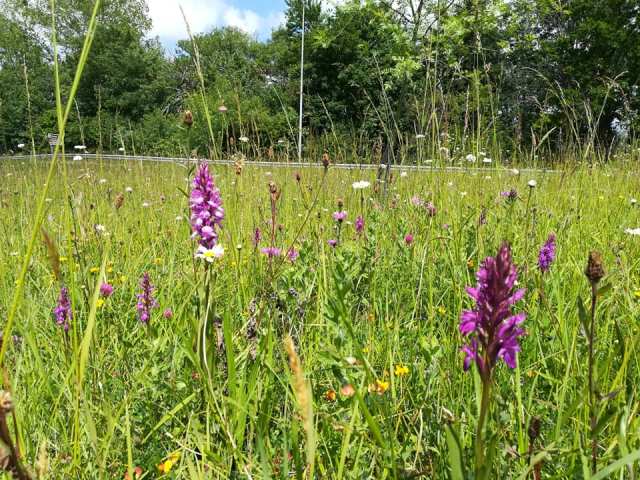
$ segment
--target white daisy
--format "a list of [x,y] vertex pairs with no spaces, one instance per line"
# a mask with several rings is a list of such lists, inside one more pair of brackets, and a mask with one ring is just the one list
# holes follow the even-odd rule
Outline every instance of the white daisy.
[[224,254],[224,246],[218,244],[209,249],[204,246],[200,245],[197,250],[195,254],[195,258],[199,258],[211,263],[216,259],[222,258]]

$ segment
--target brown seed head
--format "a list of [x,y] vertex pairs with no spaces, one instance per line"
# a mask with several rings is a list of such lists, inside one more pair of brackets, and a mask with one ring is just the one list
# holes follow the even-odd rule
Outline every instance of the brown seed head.
[[269,182],[268,186],[269,188],[270,195],[273,202],[277,201],[279,199],[280,195],[280,191],[277,187],[277,185],[273,182]]
[[589,254],[588,262],[585,270],[585,274],[591,283],[592,285],[596,285],[605,275],[605,271],[603,265],[602,255],[596,251],[591,251]]
[[0,392],[0,412],[5,415],[9,413],[13,410],[13,403],[11,393],[8,391],[4,390]]
[[325,169],[326,169],[329,167],[330,163],[330,158],[328,153],[329,152],[325,150],[323,153],[322,158],[322,164]]
[[344,200],[342,198],[338,198],[337,201],[337,206],[340,210],[344,205]]
[[116,197],[114,203],[114,205],[117,210],[121,208],[124,202],[124,200],[125,198],[123,193],[119,193]]
[[541,421],[539,417],[533,417],[529,426],[528,433],[530,443],[532,443],[538,438],[540,433]]
[[183,124],[188,128],[190,128],[193,124],[193,115],[191,111],[187,109],[184,113],[183,118]]

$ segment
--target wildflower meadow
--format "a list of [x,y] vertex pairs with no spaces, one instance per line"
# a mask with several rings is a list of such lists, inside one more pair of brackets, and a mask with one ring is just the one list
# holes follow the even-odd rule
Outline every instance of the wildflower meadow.
[[[0,479],[269,479],[634,480],[640,478],[640,181],[637,8],[633,2],[518,0],[467,1],[287,0],[269,14],[263,2],[198,2],[195,23],[191,2],[124,0],[0,1]],[[245,29],[268,21],[281,23],[252,37]],[[183,39],[176,39],[175,23],[184,28]]]
[[[7,317],[18,284],[23,292],[9,336],[3,342],[5,384],[15,407],[1,419],[11,432],[25,472],[46,467],[51,478],[282,478],[614,478],[634,478],[639,457],[637,324],[640,307],[640,274],[638,267],[640,210],[629,194],[640,186],[633,172],[612,168],[522,173],[512,169],[449,172],[396,170],[386,183],[376,180],[376,170],[343,170],[319,164],[306,169],[217,166],[197,161],[168,164],[136,161],[72,161],[57,166],[64,180],[52,183],[43,202],[42,225],[34,216],[49,162],[5,159],[0,165],[3,182],[1,227],[3,234],[0,293],[3,319]],[[34,227],[36,240],[23,276],[20,272]]]

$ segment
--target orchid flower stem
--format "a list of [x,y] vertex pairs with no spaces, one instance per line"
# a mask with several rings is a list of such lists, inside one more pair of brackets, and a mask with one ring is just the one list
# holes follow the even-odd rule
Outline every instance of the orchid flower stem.
[[475,458],[476,464],[475,469],[476,475],[476,479],[480,480],[484,478],[486,473],[485,466],[484,428],[487,418],[489,412],[491,396],[491,377],[482,379],[482,396],[478,422],[477,424],[475,450]]
[[597,447],[598,449],[596,434],[597,419],[594,376],[594,346],[596,338],[595,331],[595,317],[597,301],[597,296],[598,288],[597,283],[592,283],[591,308],[591,319],[589,333],[589,356],[588,371],[589,393],[590,426],[592,454],[591,459],[592,464],[591,467],[592,473],[596,474],[597,464]]

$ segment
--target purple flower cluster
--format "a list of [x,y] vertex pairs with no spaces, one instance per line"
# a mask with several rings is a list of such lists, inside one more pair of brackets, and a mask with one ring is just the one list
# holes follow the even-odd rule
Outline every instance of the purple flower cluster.
[[261,231],[258,227],[256,227],[252,238],[252,243],[254,248],[257,248],[262,238]]
[[149,274],[144,272],[140,283],[141,293],[137,294],[138,302],[136,307],[139,315],[140,322],[147,325],[151,317],[151,313],[153,309],[158,307],[158,303],[153,294],[155,287],[151,284]]
[[356,218],[354,225],[356,233],[359,235],[363,233],[365,224],[364,219],[361,215]]
[[500,195],[506,198],[506,200],[512,202],[518,199],[518,193],[516,189],[512,188],[511,190],[507,191],[502,191]]
[[541,272],[545,273],[549,271],[551,265],[555,259],[556,253],[556,239],[555,234],[551,233],[539,252],[538,261],[538,266]]
[[404,240],[404,241],[407,246],[411,246],[414,240],[414,236],[410,233],[409,233],[405,235]]
[[298,259],[299,255],[299,251],[294,248],[295,247],[290,247],[287,252],[287,259],[292,263],[296,261]]
[[347,212],[345,211],[335,211],[332,216],[335,221],[340,223],[344,221],[347,217]]
[[57,325],[62,326],[66,332],[68,331],[70,326],[70,322],[73,318],[73,314],[70,300],[69,295],[67,288],[63,286],[60,291],[57,305],[54,310],[54,313],[56,320]]
[[222,199],[219,190],[215,186],[207,164],[203,162],[198,169],[195,177],[193,181],[193,189],[190,196],[191,220],[191,224],[194,238],[198,237],[200,245],[208,249],[216,245],[218,240],[218,231],[224,217],[224,210],[222,206]]
[[269,258],[277,257],[281,255],[281,250],[280,248],[271,246],[273,247],[265,247],[261,249],[261,253],[265,255]]
[[477,287],[469,287],[465,290],[476,302],[474,309],[462,311],[459,328],[462,335],[470,338],[470,342],[461,349],[466,355],[464,362],[465,371],[469,369],[472,362],[476,363],[481,377],[485,380],[489,379],[493,368],[500,358],[511,368],[515,368],[519,349],[518,338],[526,333],[520,326],[527,316],[524,312],[512,314],[511,307],[524,297],[524,289],[514,290],[517,277],[517,270],[512,260],[510,247],[507,243],[503,243],[496,256],[486,258],[477,274]]
[[102,283],[100,287],[100,295],[103,297],[107,298],[111,296],[113,294],[114,288],[111,284],[107,283]]
[[437,213],[437,209],[431,201],[426,201],[421,198],[417,195],[414,195],[411,199],[411,204],[417,207],[421,207],[425,209],[428,216],[433,218]]

